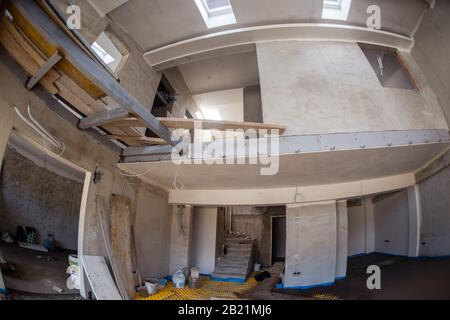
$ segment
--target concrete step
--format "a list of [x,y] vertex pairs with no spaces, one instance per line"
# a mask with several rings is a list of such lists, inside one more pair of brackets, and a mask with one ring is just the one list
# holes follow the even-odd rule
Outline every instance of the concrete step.
[[211,275],[215,278],[226,279],[236,279],[245,281],[247,277],[248,276],[244,273],[213,273],[213,275]]
[[227,261],[222,261],[217,263],[216,268],[229,268],[227,267],[236,268],[248,268],[248,263],[234,263]]
[[248,246],[243,245],[245,246],[239,245],[240,246],[233,245],[235,246],[227,246],[227,251],[251,251],[253,247],[252,245]]

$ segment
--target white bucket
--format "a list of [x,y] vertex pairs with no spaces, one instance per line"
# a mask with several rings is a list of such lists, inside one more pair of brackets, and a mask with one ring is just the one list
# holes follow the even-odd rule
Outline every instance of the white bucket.
[[159,280],[157,279],[149,279],[145,282],[145,286],[149,295],[157,294],[159,285]]

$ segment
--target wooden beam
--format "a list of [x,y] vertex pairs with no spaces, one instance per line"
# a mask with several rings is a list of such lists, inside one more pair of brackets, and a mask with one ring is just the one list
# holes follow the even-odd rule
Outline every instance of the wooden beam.
[[138,116],[149,129],[169,143],[171,143],[171,132],[143,106],[133,97],[101,66],[95,62],[43,11],[35,1],[23,0],[13,0],[12,2],[17,9],[38,31],[45,39],[60,49],[66,59],[87,77],[91,81],[100,88],[126,110]]
[[119,140],[128,143],[148,144],[153,145],[164,145],[168,143],[163,140],[165,139],[142,136],[129,136],[111,135],[107,135],[106,137],[111,140]]
[[138,119],[135,117],[126,117],[128,118],[124,118],[104,125],[102,126],[106,128],[116,127],[120,128],[127,127],[145,127],[145,126],[142,121]]
[[221,131],[232,130],[240,130],[238,129],[246,130],[250,129],[261,130],[268,130],[270,135],[270,130],[279,130],[280,135],[284,133],[287,127],[283,126],[271,124],[257,123],[248,122],[226,121],[207,120],[195,119],[173,118],[159,118],[157,119],[167,127],[171,129],[182,129],[191,130],[195,129],[195,123],[201,124],[203,130],[217,130]]
[[78,127],[81,129],[88,129],[93,127],[97,127],[118,121],[123,119],[129,117],[129,112],[126,110],[121,108],[106,111],[99,113],[94,114],[90,116],[80,120]]
[[42,66],[29,80],[26,85],[26,87],[30,90],[32,90],[35,85],[57,64],[62,58],[62,56],[56,51]]

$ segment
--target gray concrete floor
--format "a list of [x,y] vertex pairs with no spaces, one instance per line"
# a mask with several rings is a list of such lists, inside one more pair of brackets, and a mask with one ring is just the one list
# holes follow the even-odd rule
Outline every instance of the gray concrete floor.
[[[398,300],[435,299],[450,299],[450,259],[411,259],[380,254],[371,254],[371,255],[355,257],[350,258],[348,262],[348,275],[346,279],[337,281],[334,285],[326,287],[317,287],[309,290],[279,289],[274,289],[271,293],[284,294],[286,299],[302,297],[307,298],[311,298],[319,296],[349,300],[387,300],[394,299]],[[367,267],[371,265],[376,265],[380,266],[381,272],[381,290],[367,290],[366,282],[369,276],[366,272]]]
[[[0,249],[9,264],[15,268],[15,271],[2,271],[6,288],[12,292],[13,299],[31,299],[35,300],[44,299],[72,299],[79,296],[79,290],[67,290],[66,283],[68,276],[66,272],[68,265],[68,255],[74,252],[64,251],[56,251],[47,253],[43,253],[21,248],[16,244],[9,245],[0,241]],[[58,293],[51,288],[56,286],[64,290],[62,294]]]

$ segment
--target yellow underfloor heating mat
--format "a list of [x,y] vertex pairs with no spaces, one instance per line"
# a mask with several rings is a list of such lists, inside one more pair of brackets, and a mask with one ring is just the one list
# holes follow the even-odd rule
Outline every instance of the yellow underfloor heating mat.
[[207,277],[201,277],[201,287],[198,289],[190,289],[187,283],[184,289],[179,289],[174,287],[172,281],[168,282],[166,287],[155,294],[145,298],[137,296],[135,300],[210,300],[211,298],[226,299],[233,299],[237,297],[232,293],[242,293],[257,285],[257,283],[253,276],[250,276],[246,283],[224,282],[214,281]]

